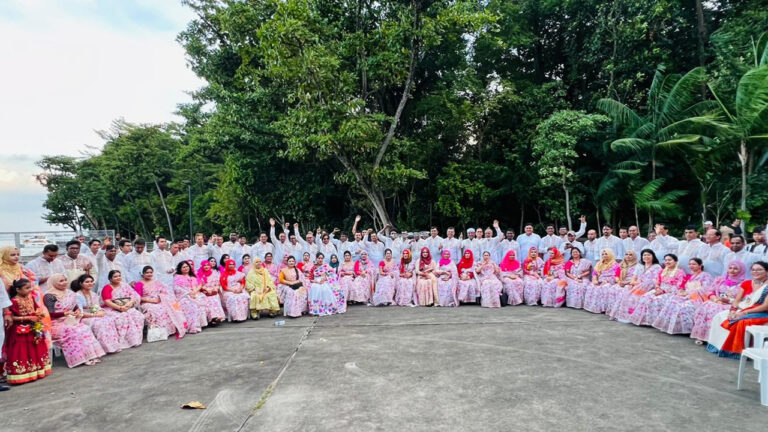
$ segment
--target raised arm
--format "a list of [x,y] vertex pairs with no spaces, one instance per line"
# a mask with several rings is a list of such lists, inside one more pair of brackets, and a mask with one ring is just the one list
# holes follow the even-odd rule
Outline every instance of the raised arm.
[[300,229],[299,223],[294,223],[294,231],[297,241],[303,245],[306,246],[307,244],[301,234]]
[[354,225],[353,223],[352,232],[353,236],[355,235],[357,231],[357,227],[360,220],[361,220],[361,216],[360,215],[356,215]]
[[578,239],[585,234],[587,225],[586,220],[586,216],[582,215],[580,218],[580,226],[579,230],[575,233],[575,239]]

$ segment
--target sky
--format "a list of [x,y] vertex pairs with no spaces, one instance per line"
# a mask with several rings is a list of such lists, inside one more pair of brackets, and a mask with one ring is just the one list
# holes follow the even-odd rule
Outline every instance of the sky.
[[187,67],[183,48],[176,41],[177,35],[193,17],[193,13],[175,0],[0,0],[0,158],[0,231],[33,231],[58,229],[43,222],[45,190],[35,182],[34,175],[38,170],[34,164],[41,156],[58,154],[80,156],[91,147],[99,148],[104,144],[95,131],[109,129],[112,120],[122,118],[133,123],[160,123],[180,119],[173,114],[178,103],[190,101],[186,92],[200,88],[204,83]]

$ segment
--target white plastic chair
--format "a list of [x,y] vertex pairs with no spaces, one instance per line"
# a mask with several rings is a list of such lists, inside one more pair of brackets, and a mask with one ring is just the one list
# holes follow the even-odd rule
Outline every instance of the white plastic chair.
[[[762,348],[746,348],[742,351],[739,366],[739,370],[737,380],[737,390],[741,390],[743,375],[744,371],[744,367],[748,358],[753,360],[755,369],[759,372],[761,403],[764,406],[768,406],[768,377],[768,349]],[[764,370],[766,374],[761,373]]]
[[749,347],[752,340],[754,340],[754,348],[763,348],[768,340],[768,326],[764,325],[752,325],[746,327],[745,334],[745,347]]

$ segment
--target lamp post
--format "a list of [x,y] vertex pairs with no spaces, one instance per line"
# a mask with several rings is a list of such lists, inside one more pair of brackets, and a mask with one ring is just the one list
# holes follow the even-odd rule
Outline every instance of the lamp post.
[[190,242],[194,241],[194,237],[193,232],[194,232],[193,223],[192,199],[191,183],[190,181],[183,181],[188,187],[188,192],[189,214],[189,222]]

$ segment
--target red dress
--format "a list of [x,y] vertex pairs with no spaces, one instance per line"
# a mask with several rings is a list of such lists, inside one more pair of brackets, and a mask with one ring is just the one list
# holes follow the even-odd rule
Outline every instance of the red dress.
[[[21,384],[41,379],[51,373],[51,363],[45,337],[36,337],[35,333],[31,328],[32,322],[15,321],[6,331],[6,339],[5,343],[6,355],[5,367],[7,374],[7,380],[9,384]],[[10,308],[12,315],[16,317],[34,315],[43,309],[29,296],[26,300],[15,297],[11,300],[12,304]],[[17,331],[20,327],[22,332]]]

